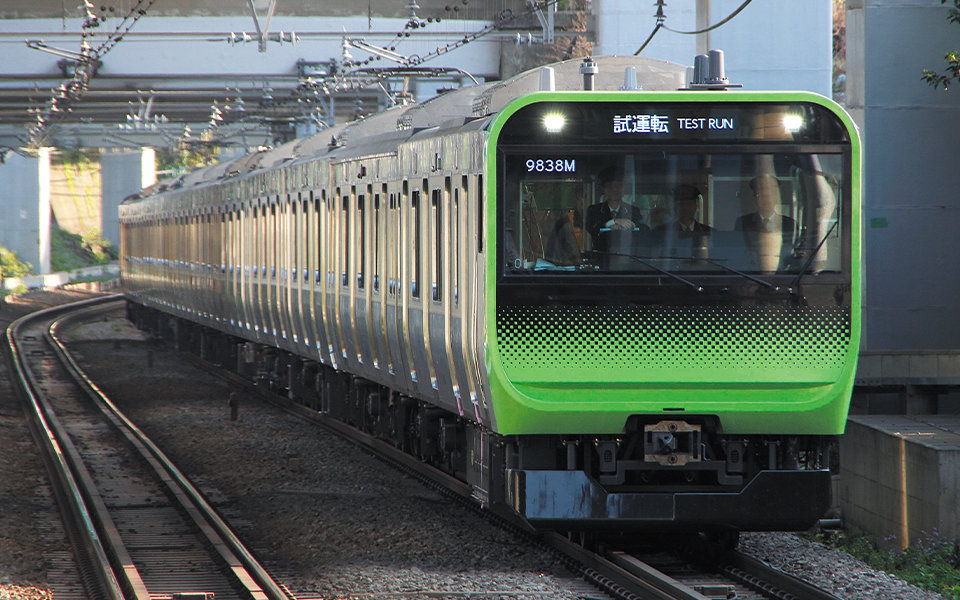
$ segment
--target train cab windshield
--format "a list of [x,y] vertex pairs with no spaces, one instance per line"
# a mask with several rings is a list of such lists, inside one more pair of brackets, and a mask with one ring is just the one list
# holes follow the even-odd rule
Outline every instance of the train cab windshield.
[[842,156],[838,154],[755,154],[659,152],[627,154],[513,158],[508,171],[504,217],[504,259],[507,272],[518,273],[679,272],[719,273],[730,272],[796,274],[805,268],[817,273],[841,271]]
[[849,274],[851,222],[850,142],[838,117],[823,107],[803,101],[791,104],[709,102],[636,104],[556,102],[529,105],[517,111],[499,133],[498,215],[500,220],[501,277],[607,276],[722,275],[767,280],[778,275],[788,281],[807,275]]

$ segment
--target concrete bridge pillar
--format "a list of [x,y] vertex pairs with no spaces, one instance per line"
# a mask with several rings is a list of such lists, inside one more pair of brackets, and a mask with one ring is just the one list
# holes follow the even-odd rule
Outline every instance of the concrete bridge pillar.
[[154,148],[143,148],[138,150],[124,149],[103,149],[100,156],[101,170],[102,214],[102,235],[117,248],[119,244],[118,205],[127,197],[156,182],[156,157]]
[[50,192],[50,148],[41,148],[32,156],[27,157],[11,152],[7,152],[4,164],[0,164],[0,244],[17,253],[20,259],[31,264],[39,275],[50,273],[50,225],[51,215]]

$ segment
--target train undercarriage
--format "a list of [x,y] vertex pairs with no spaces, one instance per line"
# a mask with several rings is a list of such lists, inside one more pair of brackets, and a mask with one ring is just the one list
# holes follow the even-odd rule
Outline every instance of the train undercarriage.
[[375,383],[266,345],[254,343],[130,301],[127,316],[136,325],[182,350],[231,370],[265,388],[376,437],[468,483],[480,505],[511,509],[537,529],[620,533],[662,531],[710,532],[735,540],[740,530],[801,530],[811,527],[829,508],[831,491],[830,436],[723,435],[716,417],[637,415],[628,420],[622,433],[615,435],[500,435],[448,411]]

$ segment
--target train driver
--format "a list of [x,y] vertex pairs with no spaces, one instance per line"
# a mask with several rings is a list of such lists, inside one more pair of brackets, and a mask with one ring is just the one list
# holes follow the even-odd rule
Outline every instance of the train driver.
[[637,207],[623,201],[623,175],[621,170],[612,166],[603,169],[599,174],[597,179],[602,201],[587,208],[585,222],[586,230],[590,234],[594,250],[610,251],[609,234],[619,232],[649,231],[649,227],[645,224],[641,210]]

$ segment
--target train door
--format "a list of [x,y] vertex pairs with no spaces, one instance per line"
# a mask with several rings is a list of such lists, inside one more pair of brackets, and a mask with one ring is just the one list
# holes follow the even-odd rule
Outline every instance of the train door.
[[277,246],[277,291],[278,342],[279,346],[289,350],[292,343],[291,310],[290,311],[292,287],[290,279],[291,262],[290,255],[290,239],[291,231],[290,222],[291,210],[290,197],[287,193],[285,197],[281,199],[277,209],[277,229],[278,233]]
[[257,285],[256,304],[258,313],[255,325],[258,342],[267,343],[266,335],[270,328],[269,323],[270,319],[268,306],[269,300],[268,288],[270,279],[268,270],[270,241],[269,236],[269,198],[264,198],[259,208],[258,219],[258,234],[256,239],[258,254],[258,276],[255,280]]
[[285,343],[287,348],[294,352],[299,351],[298,345],[300,337],[297,325],[298,319],[297,307],[299,303],[299,287],[297,278],[298,268],[298,254],[296,245],[298,233],[297,222],[299,203],[295,194],[288,193],[284,214],[286,232],[284,238],[284,263],[286,288],[285,319],[283,323],[285,330]]
[[237,229],[239,243],[238,252],[239,261],[237,267],[239,274],[239,283],[241,311],[239,315],[241,330],[248,330],[252,319],[251,276],[251,267],[253,263],[252,236],[253,232],[252,213],[251,207],[248,203],[239,207],[240,220]]
[[256,253],[253,267],[256,271],[256,276],[252,279],[254,286],[254,292],[252,296],[254,309],[254,331],[258,342],[265,343],[264,334],[268,318],[265,303],[267,299],[265,288],[269,279],[267,271],[267,205],[268,199],[262,199],[256,207],[255,232],[253,240]]
[[291,209],[291,272],[290,276],[292,297],[291,302],[291,316],[292,338],[298,353],[303,353],[305,348],[309,348],[310,333],[307,328],[303,316],[306,308],[305,297],[309,298],[309,288],[304,276],[308,271],[306,260],[308,242],[306,238],[307,201],[303,199],[303,192],[298,192],[292,200]]
[[245,274],[249,273],[248,282],[246,286],[247,292],[247,330],[251,333],[260,331],[254,329],[254,325],[259,325],[260,319],[259,300],[260,254],[260,247],[262,243],[262,237],[260,233],[260,211],[259,200],[253,200],[248,208],[249,212],[245,238],[247,245],[247,262],[244,269]]
[[368,187],[368,195],[371,199],[370,264],[371,268],[370,293],[371,302],[368,323],[368,329],[373,357],[373,365],[381,378],[387,369],[387,365],[391,363],[386,331],[386,299],[385,286],[382,278],[384,271],[384,264],[387,205],[386,206],[387,191],[386,184],[378,188]]
[[328,346],[332,367],[337,368],[345,359],[339,315],[339,298],[342,279],[339,271],[345,249],[342,248],[342,236],[346,225],[342,222],[343,216],[343,200],[341,196],[339,187],[335,187],[327,200],[327,209],[326,246],[327,250],[325,284],[325,321],[328,333]]
[[241,252],[241,238],[242,208],[236,205],[232,207],[228,217],[229,229],[228,238],[229,242],[228,271],[231,276],[231,311],[229,315],[230,323],[233,327],[235,333],[239,330],[243,317],[243,297],[241,271],[243,260]]
[[[311,257],[314,269],[311,280],[310,324],[315,334],[316,344],[316,351],[321,362],[327,364],[330,360],[331,348],[326,309],[326,291],[328,251],[326,245],[328,237],[328,230],[327,225],[328,219],[327,206],[328,202],[326,188],[312,193],[312,209],[310,229],[311,242]],[[321,185],[325,185],[326,181],[322,180]]]
[[183,260],[184,254],[189,252],[189,241],[186,230],[187,215],[186,211],[182,211],[176,219],[175,225],[177,242],[173,249],[173,256],[172,269],[177,291],[175,305],[176,309],[182,312],[182,307],[186,304],[188,300],[186,291],[188,280],[184,267],[185,261]]
[[225,222],[225,214],[222,206],[218,209],[212,210],[208,217],[209,221],[209,250],[207,260],[207,271],[210,275],[213,287],[211,301],[214,308],[211,317],[224,315],[226,307],[225,295],[225,271],[221,267],[223,263],[223,233]]
[[221,315],[225,320],[221,325],[232,331],[235,327],[237,311],[237,277],[235,273],[235,266],[237,262],[235,258],[235,218],[236,212],[232,206],[226,206],[224,216],[224,221],[221,231],[222,235],[221,244],[221,271],[225,276],[224,311]]
[[370,345],[369,326],[369,309],[372,284],[370,280],[368,264],[370,259],[369,241],[371,201],[367,187],[352,187],[352,195],[355,200],[353,236],[353,259],[350,284],[352,303],[351,326],[359,372],[371,377],[373,357]]
[[353,308],[355,289],[351,282],[354,275],[353,265],[356,259],[355,242],[355,229],[357,225],[353,207],[355,194],[355,189],[345,185],[341,191],[340,202],[340,239],[341,259],[338,264],[338,299],[337,312],[338,334],[341,344],[340,349],[341,357],[347,365],[357,362],[357,351],[355,335],[355,321],[353,317]]
[[464,321],[463,333],[468,337],[464,345],[465,362],[469,371],[471,389],[470,400],[473,405],[474,417],[479,422],[483,422],[482,415],[486,413],[486,401],[482,394],[486,384],[482,379],[485,369],[484,365],[485,325],[484,275],[486,271],[484,254],[485,250],[485,196],[483,175],[470,176],[467,182],[466,197],[469,209],[466,223],[468,227],[468,240],[470,244],[464,264],[468,270],[465,274]]
[[334,350],[338,343],[335,338],[335,331],[332,295],[334,283],[334,263],[335,257],[330,239],[335,235],[335,216],[336,194],[328,193],[328,189],[321,189],[321,202],[319,218],[320,222],[319,228],[320,236],[318,243],[319,248],[318,252],[320,267],[319,296],[318,300],[319,314],[319,325],[322,331],[324,342],[321,352],[325,357],[325,361],[336,368],[337,362]]
[[473,255],[469,250],[466,222],[466,193],[468,177],[464,176],[447,180],[450,201],[449,220],[449,244],[451,264],[448,270],[450,278],[449,295],[446,305],[447,320],[445,324],[448,362],[452,377],[452,390],[460,416],[464,414],[464,402],[469,402],[471,387],[465,360],[464,343],[468,336],[464,335],[464,309],[463,284],[466,260]]
[[409,206],[408,233],[410,244],[403,247],[410,250],[408,255],[409,275],[408,285],[405,291],[406,303],[405,335],[413,365],[410,375],[420,398],[427,400],[434,399],[434,390],[428,356],[428,344],[427,329],[425,325],[426,316],[424,294],[429,302],[430,295],[429,286],[426,282],[424,264],[429,241],[426,224],[429,212],[429,182],[425,179],[420,182],[414,183],[409,195]]
[[292,349],[291,302],[292,293],[290,239],[291,233],[291,196],[287,194],[278,202],[277,213],[277,230],[278,236],[276,244],[277,249],[276,284],[277,293],[278,345],[288,350]]
[[268,277],[265,289],[267,296],[265,307],[269,314],[268,331],[267,341],[271,346],[281,346],[280,332],[281,328],[281,302],[280,295],[281,287],[279,283],[281,279],[280,266],[280,244],[282,238],[280,212],[281,214],[280,196],[275,196],[271,201],[268,214],[268,234],[267,261]]
[[449,268],[451,264],[449,232],[448,222],[450,211],[450,189],[449,177],[434,177],[429,180],[430,187],[429,230],[425,246],[428,256],[430,280],[430,300],[424,304],[428,307],[428,314],[424,324],[427,329],[428,351],[427,357],[431,370],[431,384],[434,394],[449,401],[452,393],[452,380],[450,367],[448,361],[449,330],[450,286]]
[[386,368],[388,373],[393,377],[398,389],[408,392],[411,387],[409,376],[410,370],[407,366],[402,322],[403,308],[403,292],[402,275],[409,246],[405,244],[403,213],[401,206],[406,190],[395,184],[390,184],[387,193],[387,227],[385,232],[386,256],[386,279],[385,326],[390,358]]

